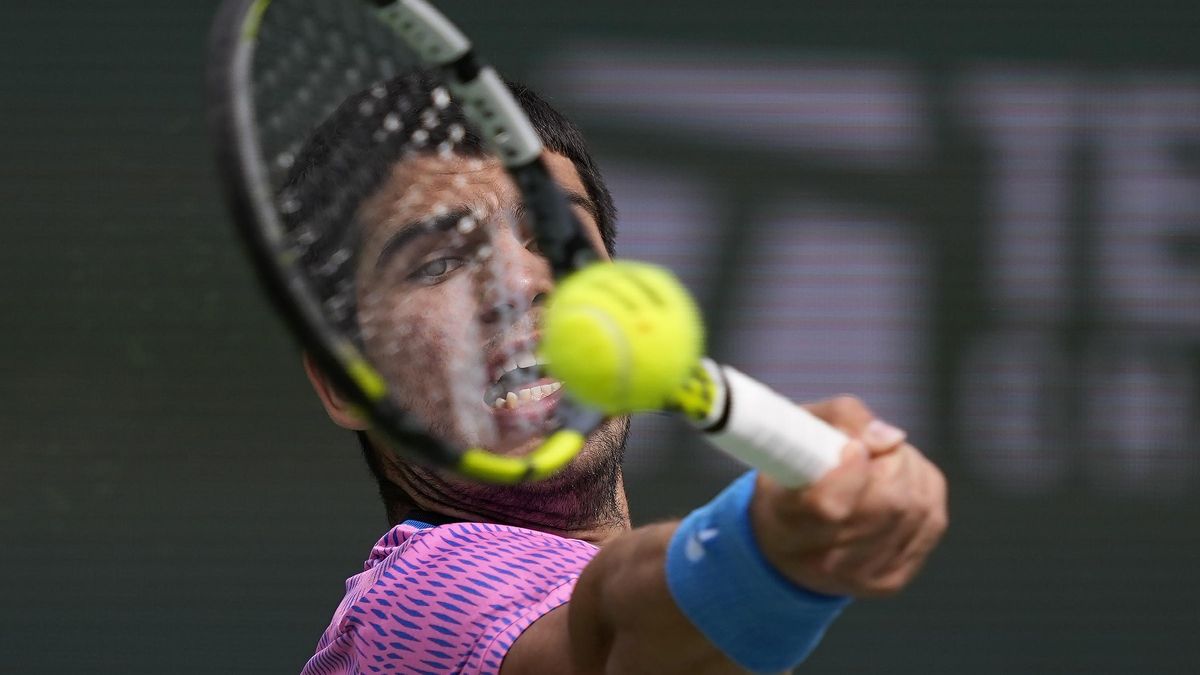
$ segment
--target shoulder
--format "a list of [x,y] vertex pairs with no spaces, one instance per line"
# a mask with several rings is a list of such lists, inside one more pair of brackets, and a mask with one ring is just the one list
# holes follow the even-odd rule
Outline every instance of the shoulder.
[[346,612],[347,627],[355,631],[360,659],[384,669],[388,663],[406,670],[420,669],[474,672],[495,672],[508,649],[521,631],[541,616],[568,601],[579,574],[598,550],[588,543],[521,528],[493,524],[457,523],[418,531],[376,564],[372,580]]

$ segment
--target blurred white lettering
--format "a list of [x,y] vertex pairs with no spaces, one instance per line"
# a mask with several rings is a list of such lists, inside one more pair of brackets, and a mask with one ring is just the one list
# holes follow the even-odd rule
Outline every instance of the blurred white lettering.
[[[1200,81],[1194,76],[1080,71],[1049,65],[984,65],[964,68],[949,97],[952,122],[982,147],[982,222],[961,222],[981,237],[980,296],[967,298],[960,353],[929,353],[935,326],[940,279],[926,225],[914,220],[913,203],[875,186],[846,191],[858,175],[938,190],[921,180],[938,156],[928,93],[916,67],[898,60],[785,57],[738,52],[687,54],[597,47],[567,49],[545,73],[602,135],[626,144],[605,164],[622,217],[621,254],[671,265],[720,317],[719,355],[800,400],[850,391],[921,438],[939,428],[959,429],[952,448],[929,448],[932,455],[954,450],[977,476],[1001,491],[1017,494],[1047,493],[1073,484],[1118,494],[1176,495],[1194,482],[1200,461],[1188,440],[1198,433],[1196,341],[1200,336]],[[673,426],[650,421],[635,438],[634,475],[669,475],[661,447],[680,433]],[[940,420],[930,402],[933,379],[951,373],[958,420]],[[729,168],[756,170],[753,181],[729,181]],[[709,472],[726,472],[727,461],[706,460]]]

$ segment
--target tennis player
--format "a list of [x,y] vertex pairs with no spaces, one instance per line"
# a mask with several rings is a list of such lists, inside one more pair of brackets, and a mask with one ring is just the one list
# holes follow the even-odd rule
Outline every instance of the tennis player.
[[[670,673],[779,672],[800,664],[851,598],[892,595],[907,586],[947,527],[946,488],[942,474],[894,427],[878,419],[857,398],[841,397],[809,405],[808,410],[851,436],[838,467],[807,489],[788,490],[752,471],[684,519],[632,529],[620,470],[629,419],[612,418],[591,434],[581,455],[565,470],[544,482],[508,487],[478,484],[398,459],[306,357],[306,372],[333,422],[356,433],[379,488],[392,527],[373,545],[362,572],[346,580],[346,592],[304,673]],[[420,221],[436,203],[472,204],[486,222],[491,214],[516,211],[520,199],[500,165],[469,144],[456,153],[393,157],[378,190],[360,208],[366,258],[383,253],[390,223]],[[579,130],[529,89],[512,87],[547,148],[549,169],[599,250],[613,253],[616,211]],[[440,345],[454,339],[458,325],[447,284],[419,284],[386,311],[368,313],[407,327],[407,339],[424,341],[435,359]],[[507,345],[533,332],[539,305],[554,283],[545,261],[517,227],[500,224],[492,243],[519,263],[512,283],[527,312],[500,334]],[[542,389],[507,393],[495,402],[496,416],[517,415],[547,393]],[[351,114],[328,121],[315,135],[315,146],[331,147],[362,117]],[[420,269],[431,281],[453,272],[457,261],[439,258]],[[454,426],[449,417],[415,399],[405,402],[433,423]],[[320,152],[301,157],[297,173],[320,172]],[[390,326],[379,325],[363,334],[384,336]],[[372,284],[369,270],[356,278],[364,289]],[[432,366],[404,362],[396,369]],[[400,369],[388,378],[403,381]]]

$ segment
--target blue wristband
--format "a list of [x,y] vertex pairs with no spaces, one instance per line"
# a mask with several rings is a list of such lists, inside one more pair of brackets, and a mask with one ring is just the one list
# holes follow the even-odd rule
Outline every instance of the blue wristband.
[[692,512],[679,525],[668,547],[666,569],[667,585],[677,605],[689,620],[715,645],[740,666],[756,672],[777,672],[795,667],[805,659],[851,598],[820,594],[804,589],[784,577],[765,559],[757,545],[750,522],[749,505],[754,491],[756,472],[750,472],[739,478],[708,504]]

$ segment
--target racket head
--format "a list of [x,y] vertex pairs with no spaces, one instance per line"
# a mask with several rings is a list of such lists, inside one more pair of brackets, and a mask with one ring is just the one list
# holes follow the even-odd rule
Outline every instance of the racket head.
[[[539,308],[555,279],[600,254],[578,222],[542,156],[533,127],[494,72],[478,62],[465,39],[430,40],[428,30],[457,30],[424,2],[378,3],[359,0],[226,0],[213,26],[209,79],[211,119],[224,186],[236,225],[268,296],[332,385],[407,459],[454,470],[474,479],[509,483],[545,477],[568,463],[602,417],[566,399],[536,362]],[[430,67],[431,51],[443,60]]]

